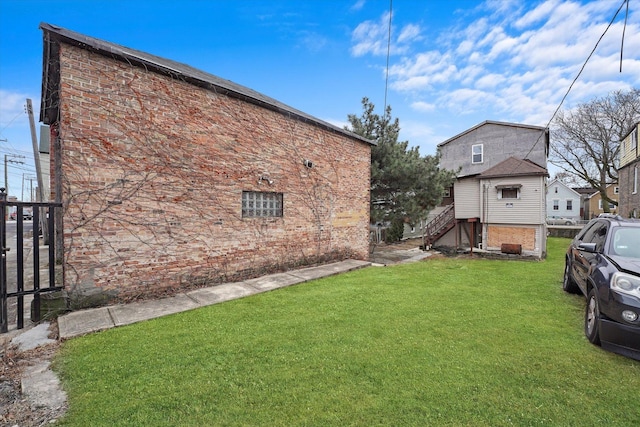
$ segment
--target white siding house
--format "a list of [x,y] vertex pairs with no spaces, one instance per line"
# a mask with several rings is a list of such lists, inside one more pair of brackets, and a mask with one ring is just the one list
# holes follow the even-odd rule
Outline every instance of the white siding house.
[[577,221],[581,219],[580,214],[581,198],[580,194],[562,182],[556,179],[553,179],[548,183],[547,188],[546,202],[547,206],[546,214],[547,218],[564,218]]

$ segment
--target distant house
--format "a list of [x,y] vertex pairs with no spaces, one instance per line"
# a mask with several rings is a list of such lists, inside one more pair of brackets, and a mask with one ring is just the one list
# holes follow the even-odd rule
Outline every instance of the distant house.
[[638,143],[640,128],[640,122],[637,122],[630,130],[620,143],[620,159],[618,171],[619,199],[619,204],[618,211],[622,216],[636,218],[640,217],[640,149]]
[[265,95],[187,65],[47,24],[40,24],[44,37],[41,121],[50,126],[51,193],[54,199],[63,203],[63,217],[56,218],[63,231],[56,244],[63,246],[64,287],[109,292],[123,298],[158,295],[174,290],[223,282],[238,281],[272,272],[348,258],[368,259],[371,141],[295,109]]
[[542,257],[546,252],[546,217],[545,189],[549,140],[548,130],[542,127],[491,121],[486,121],[438,145],[441,156],[441,168],[460,171],[452,189],[453,203],[445,207],[441,214],[427,224],[425,235],[429,244],[459,248],[463,247],[478,248],[490,251],[511,251],[515,248],[524,255]]
[[[599,191],[593,189],[593,192],[585,197],[585,210],[586,214],[584,219],[588,220],[594,218],[603,213],[605,213],[603,201]],[[618,184],[609,184],[606,188],[606,195],[612,200],[617,202],[619,198],[619,188]],[[609,213],[616,214],[620,211],[616,204],[609,202]]]
[[547,185],[547,195],[546,199],[547,211],[547,218],[564,218],[577,221],[581,219],[580,214],[581,207],[580,203],[581,197],[579,193],[559,180],[553,178]]
[[591,218],[590,205],[590,197],[597,191],[591,187],[577,187],[572,189],[580,195],[580,218],[583,220],[587,220]]

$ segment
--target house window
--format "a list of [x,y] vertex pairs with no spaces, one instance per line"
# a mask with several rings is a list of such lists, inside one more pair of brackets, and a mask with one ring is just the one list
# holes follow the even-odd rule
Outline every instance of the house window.
[[556,185],[554,188],[554,191],[557,195],[558,191],[558,187]]
[[261,192],[255,192],[243,191],[242,196],[242,218],[253,217],[283,217],[283,193]]
[[450,198],[451,196],[451,192],[449,188],[448,188],[444,190],[443,197],[446,198]]
[[515,188],[503,188],[501,191],[501,198],[504,199],[518,199],[519,193],[519,189]]
[[619,187],[614,187],[614,194],[619,194]]
[[553,200],[553,209],[554,211],[558,211],[559,209],[559,200],[555,199],[557,200]]
[[[603,202],[600,198],[598,206],[599,210],[603,210]],[[613,203],[609,202],[609,208],[610,210],[615,208],[615,205]]]
[[572,211],[572,200],[567,200],[566,203],[566,210],[568,211]]
[[631,149],[635,149],[637,147],[638,135],[638,127],[635,127],[637,128],[633,130],[631,134]]
[[638,166],[634,166],[633,188],[632,194],[637,194],[638,188]]
[[474,144],[476,145],[472,145],[472,163],[475,164],[483,163],[483,145],[481,144]]
[[520,199],[520,193],[522,185],[520,184],[508,184],[506,185],[497,185],[496,187],[498,195],[498,199]]

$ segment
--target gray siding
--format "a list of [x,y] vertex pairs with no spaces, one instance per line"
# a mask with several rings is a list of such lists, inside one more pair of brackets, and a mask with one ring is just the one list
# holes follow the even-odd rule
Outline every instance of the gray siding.
[[[460,167],[463,167],[457,176],[465,176],[478,174],[496,165],[511,156],[519,159],[526,158],[546,169],[547,165],[547,135],[544,129],[535,127],[521,126],[510,124],[500,124],[488,122],[443,143],[439,147],[441,155],[440,166],[445,169],[456,170]],[[472,146],[476,144],[483,144],[483,162],[478,164],[472,164]]]

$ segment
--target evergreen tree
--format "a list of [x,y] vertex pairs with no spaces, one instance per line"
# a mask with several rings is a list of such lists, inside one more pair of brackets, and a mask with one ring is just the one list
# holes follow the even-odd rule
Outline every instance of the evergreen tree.
[[398,118],[392,119],[390,105],[386,109],[383,116],[374,113],[375,106],[366,97],[362,99],[363,111],[362,116],[348,115],[351,131],[377,143],[371,150],[371,219],[372,223],[385,222],[391,223],[391,230],[397,230],[391,233],[391,240],[398,240],[402,235],[402,224],[406,222],[413,225],[422,218],[426,217],[427,213],[440,203],[444,190],[451,185],[455,176],[453,172],[439,169],[439,155],[421,157],[417,147],[408,148],[408,141],[398,142],[400,127]]

